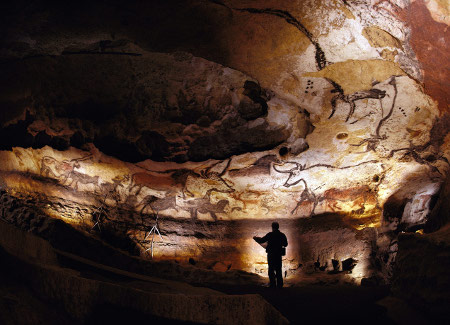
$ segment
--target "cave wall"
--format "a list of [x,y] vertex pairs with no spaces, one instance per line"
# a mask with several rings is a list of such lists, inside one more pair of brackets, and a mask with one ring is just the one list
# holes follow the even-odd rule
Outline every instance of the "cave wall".
[[[377,274],[387,280],[392,274],[392,267],[398,247],[397,236],[400,231],[414,232],[425,228],[449,166],[448,66],[448,9],[438,1],[397,1],[382,1],[160,1],[105,4],[82,2],[66,5],[39,1],[29,5],[19,2],[6,7],[2,30],[0,116],[0,186],[11,194],[40,208],[42,212],[100,237],[107,231],[134,241],[146,257],[152,241],[146,236],[157,216],[163,239],[156,237],[153,258],[195,262],[199,266],[220,270],[239,269],[265,274],[265,251],[250,238],[269,231],[271,221],[278,220],[290,243],[285,263],[289,276],[303,276],[325,272],[351,272],[350,279],[359,279]],[[345,266],[354,259],[356,267]]]

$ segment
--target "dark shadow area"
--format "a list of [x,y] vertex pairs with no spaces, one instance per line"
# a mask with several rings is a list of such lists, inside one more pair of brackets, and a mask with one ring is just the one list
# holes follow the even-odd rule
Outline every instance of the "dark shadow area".
[[200,324],[198,323],[188,322],[173,320],[144,313],[141,311],[108,304],[103,304],[95,307],[94,311],[88,318],[84,324],[88,325],[107,324],[115,324],[119,325],[128,324],[156,324],[167,325],[169,324],[178,325]]
[[274,289],[258,286],[229,286],[217,285],[210,288],[229,294],[259,294],[270,303],[286,317],[293,324],[397,324],[387,317],[387,309],[375,303],[390,294],[389,287],[374,287],[370,288],[357,286],[340,286],[336,285],[330,286],[311,285],[296,287],[288,287],[281,289]]
[[3,128],[0,128],[0,150],[10,150],[14,147],[21,147],[26,148],[31,147],[35,149],[43,148],[44,146],[48,145],[59,151],[68,149],[69,145],[68,141],[62,137],[49,135],[44,131],[40,131],[34,137],[28,130],[29,126],[35,121],[35,117],[31,115],[28,111],[26,111],[25,118]]
[[47,302],[38,297],[24,282],[23,278],[24,263],[8,254],[0,245],[0,259],[2,266],[0,269],[0,324],[5,325],[35,325],[39,324],[58,325],[62,324],[73,325],[77,324],[60,306],[56,306]]
[[[136,309],[105,303],[99,304],[95,306],[84,322],[73,319],[64,309],[63,303],[57,303],[43,299],[30,287],[27,273],[33,268],[30,263],[9,254],[0,245],[0,259],[9,268],[0,268],[0,325],[34,325],[41,324],[58,325],[65,324],[69,325],[86,324],[140,324],[144,323],[157,324],[198,324],[194,322],[180,321],[152,315]],[[84,278],[119,284],[129,282],[133,280],[125,275],[121,275],[84,264],[60,255],[58,259],[64,267],[78,270]]]

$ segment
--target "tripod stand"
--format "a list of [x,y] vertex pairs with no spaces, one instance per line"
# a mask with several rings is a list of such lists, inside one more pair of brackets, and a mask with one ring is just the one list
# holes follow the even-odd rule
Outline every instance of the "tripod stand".
[[101,232],[101,228],[100,226],[102,222],[102,216],[103,214],[106,215],[106,211],[107,212],[105,207],[108,196],[112,194],[113,191],[108,191],[110,192],[106,193],[101,203],[100,207],[97,208],[92,214],[93,218],[96,214],[97,216],[97,217],[93,226],[91,229],[91,230],[95,228],[97,225],[97,227]]
[[[151,246],[144,251],[148,252],[150,249],[151,253],[151,257],[153,258],[153,250],[155,233],[157,233],[163,242],[163,239],[160,232],[158,228],[158,213],[156,213],[156,218],[155,223],[147,234],[144,239],[144,242],[151,234]],[[150,206],[152,209],[154,211],[151,205]]]

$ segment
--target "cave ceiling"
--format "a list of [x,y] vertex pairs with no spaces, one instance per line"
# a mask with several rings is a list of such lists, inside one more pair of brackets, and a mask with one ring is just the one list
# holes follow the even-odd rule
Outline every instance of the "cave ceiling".
[[[108,220],[125,228],[125,232],[141,243],[155,211],[166,225],[166,246],[160,248],[160,256],[173,258],[212,254],[205,247],[220,249],[219,241],[226,241],[226,223],[284,219],[290,227],[286,235],[294,237],[299,225],[288,222],[327,214],[340,215],[341,230],[322,224],[320,241],[308,232],[302,237],[314,250],[290,253],[292,266],[302,259],[353,258],[361,260],[370,258],[367,229],[380,229],[393,220],[405,229],[424,225],[448,171],[450,155],[448,92],[448,8],[443,1],[402,0],[380,1],[260,1],[115,1],[110,4],[90,2],[17,2],[5,7],[2,22],[0,117],[0,186],[19,197],[31,196],[46,214],[76,225],[91,225],[94,208],[104,204],[111,213]],[[229,245],[227,260],[241,268],[254,271],[251,265],[264,254],[251,245],[252,231],[266,231],[259,224]]]

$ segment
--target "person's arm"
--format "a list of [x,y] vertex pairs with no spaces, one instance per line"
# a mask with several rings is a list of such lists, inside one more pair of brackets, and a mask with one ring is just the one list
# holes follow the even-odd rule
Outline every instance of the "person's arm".
[[267,242],[268,240],[268,235],[267,233],[264,237],[260,237],[254,236],[253,239],[257,242],[261,244]]
[[283,244],[282,242],[283,245],[281,246],[287,247],[288,245],[287,237],[283,234]]

